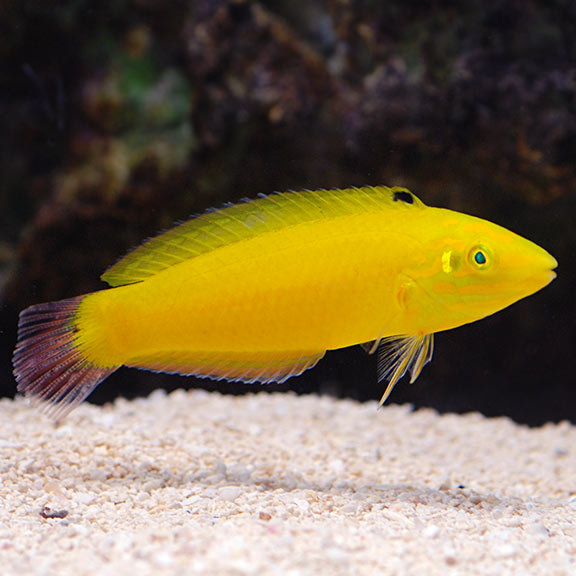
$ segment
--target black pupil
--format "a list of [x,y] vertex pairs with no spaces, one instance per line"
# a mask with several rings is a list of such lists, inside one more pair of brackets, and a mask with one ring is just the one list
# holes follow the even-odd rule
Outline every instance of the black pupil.
[[479,251],[475,254],[474,258],[477,264],[481,265],[486,263],[486,258],[483,252]]
[[406,191],[396,191],[393,195],[393,201],[401,201],[408,204],[413,204],[414,200],[412,194]]

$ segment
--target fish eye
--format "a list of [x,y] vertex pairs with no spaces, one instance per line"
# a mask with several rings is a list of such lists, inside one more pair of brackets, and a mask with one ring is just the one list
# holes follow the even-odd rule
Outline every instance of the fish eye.
[[475,246],[470,250],[469,257],[470,262],[478,269],[486,269],[490,264],[490,260],[491,260],[489,252],[485,247],[481,246]]
[[480,250],[479,250],[475,252],[474,257],[475,262],[479,265],[483,265],[485,264],[487,260],[485,254]]

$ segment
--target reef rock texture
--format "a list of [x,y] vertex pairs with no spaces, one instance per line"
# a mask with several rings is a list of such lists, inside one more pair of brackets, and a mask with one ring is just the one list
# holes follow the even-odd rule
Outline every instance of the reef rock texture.
[[[94,4],[76,0],[49,7],[42,0],[8,0],[0,5],[0,311],[0,374],[11,394],[10,361],[18,310],[31,303],[70,296],[99,288],[98,275],[130,248],[171,223],[215,205],[276,190],[370,184],[406,185],[430,204],[466,211],[497,221],[543,245],[560,260],[559,279],[549,290],[486,324],[446,336],[448,353],[426,373],[434,393],[400,391],[393,399],[434,405],[443,410],[479,409],[488,414],[507,414],[527,423],[572,418],[576,390],[568,385],[573,371],[568,361],[576,345],[574,318],[576,177],[576,81],[574,76],[576,4],[571,1],[440,0],[431,4],[410,1],[310,0],[302,5],[290,1],[206,0],[131,0]],[[304,377],[296,387],[301,390],[326,390],[371,399],[379,392],[365,386],[374,370],[370,363],[348,364],[346,354],[321,373]],[[156,387],[161,381],[143,374],[116,381],[120,392],[135,393]]]
[[227,576],[293,574],[369,575],[458,574],[477,575],[512,574],[569,576],[576,572],[576,453],[576,428],[565,423],[530,430],[503,418],[490,420],[477,414],[440,416],[430,409],[414,412],[407,406],[391,406],[378,411],[375,402],[361,404],[348,400],[263,394],[241,397],[178,392],[167,396],[158,392],[147,399],[101,407],[84,405],[57,426],[20,401],[0,401],[0,473],[2,574],[57,574],[62,576],[212,574]]

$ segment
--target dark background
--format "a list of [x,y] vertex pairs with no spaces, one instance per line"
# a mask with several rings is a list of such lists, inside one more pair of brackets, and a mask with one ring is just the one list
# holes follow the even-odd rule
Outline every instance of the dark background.
[[[543,291],[486,320],[437,336],[435,357],[414,386],[399,384],[390,400],[458,412],[476,410],[533,424],[566,419],[576,422],[576,388],[574,382],[576,287],[576,4],[571,0],[436,0],[372,0],[242,1],[222,0],[4,1],[0,5],[0,377],[4,396],[16,392],[10,363],[18,311],[32,303],[63,298],[103,288],[98,276],[130,248],[177,220],[224,202],[278,190],[373,184],[408,186],[428,204],[447,207],[491,219],[541,244],[559,260],[558,280]],[[375,359],[356,349],[332,352],[313,370],[274,389],[323,392],[362,399],[379,398],[383,390],[376,383]],[[103,383],[92,397],[97,401],[146,393],[157,387],[201,386],[228,392],[252,391],[255,387],[122,370]]]

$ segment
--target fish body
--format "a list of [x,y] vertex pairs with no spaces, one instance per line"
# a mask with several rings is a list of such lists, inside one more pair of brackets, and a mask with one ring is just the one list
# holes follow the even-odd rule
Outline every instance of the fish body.
[[113,288],[64,301],[33,306],[22,313],[14,364],[20,390],[52,402],[54,412],[63,413],[87,396],[103,377],[122,366],[252,382],[280,382],[314,365],[328,350],[366,343],[379,351],[379,377],[390,381],[385,397],[406,370],[415,379],[432,354],[432,334],[485,317],[542,288],[554,278],[556,262],[544,249],[491,222],[445,209],[428,207],[404,188],[370,187],[354,189],[291,192],[271,195],[201,215],[143,244],[102,275]]

